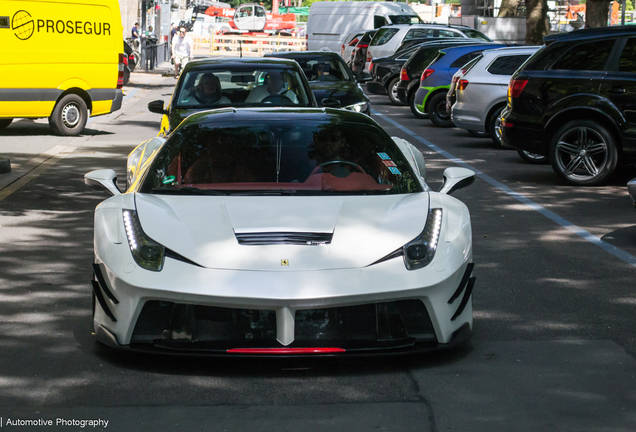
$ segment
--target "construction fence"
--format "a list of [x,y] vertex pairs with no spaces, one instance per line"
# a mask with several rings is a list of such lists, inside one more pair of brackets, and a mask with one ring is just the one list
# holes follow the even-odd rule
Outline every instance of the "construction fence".
[[232,56],[258,57],[264,54],[281,51],[306,51],[306,38],[276,35],[256,36],[229,35],[219,34],[219,35],[203,36],[192,36],[194,44],[194,54],[205,55]]

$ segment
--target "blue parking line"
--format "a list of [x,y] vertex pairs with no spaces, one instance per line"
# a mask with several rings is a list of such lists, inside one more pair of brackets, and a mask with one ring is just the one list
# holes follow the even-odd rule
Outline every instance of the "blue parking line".
[[399,129],[436,152],[460,166],[471,170],[475,172],[476,176],[510,196],[577,235],[606,251],[634,267],[636,267],[636,257],[606,242],[583,229],[575,225],[553,212],[546,209],[525,196],[513,190],[507,186],[487,175],[423,138],[414,132],[373,109],[371,114],[376,115]]

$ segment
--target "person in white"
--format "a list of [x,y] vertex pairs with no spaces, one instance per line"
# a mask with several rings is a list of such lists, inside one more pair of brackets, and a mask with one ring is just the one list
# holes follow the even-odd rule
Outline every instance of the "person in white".
[[186,28],[182,26],[179,29],[179,33],[175,34],[172,41],[172,58],[174,59],[175,67],[175,78],[178,78],[179,72],[182,64],[185,65],[191,56],[193,51],[193,42],[190,36],[186,34]]
[[285,78],[285,72],[273,71],[268,73],[267,78],[267,83],[259,86],[253,89],[248,96],[245,102],[248,103],[254,103],[263,102],[268,96],[283,96],[290,100],[294,104],[298,104],[298,97],[293,91],[287,88]]

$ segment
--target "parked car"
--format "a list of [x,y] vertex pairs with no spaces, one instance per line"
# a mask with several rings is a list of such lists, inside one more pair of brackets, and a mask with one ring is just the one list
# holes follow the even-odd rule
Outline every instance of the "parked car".
[[509,85],[508,106],[501,115],[504,145],[548,157],[556,174],[567,183],[575,185],[599,185],[612,175],[619,163],[630,163],[636,159],[636,27],[628,25],[579,30],[568,33],[551,35],[544,37],[545,47],[539,51],[513,75]]
[[371,30],[364,33],[356,45],[351,55],[351,68],[354,74],[359,75],[364,72],[365,68],[367,52],[368,47],[370,42],[377,31],[378,30]]
[[351,61],[354,49],[357,44],[366,31],[362,29],[358,29],[350,33],[345,37],[341,46],[340,54],[347,64],[347,66],[351,67]]
[[442,38],[422,44],[419,48],[403,66],[400,72],[400,80],[396,88],[399,100],[410,107],[413,114],[418,118],[428,118],[425,112],[421,112],[417,109],[415,101],[415,95],[420,86],[419,84],[422,74],[425,69],[438,55],[440,49],[448,48],[456,46],[478,44],[477,40],[473,39]]
[[501,146],[500,114],[506,105],[508,84],[513,73],[532,55],[541,47],[538,46],[517,46],[484,51],[464,73],[460,79],[454,77],[455,84],[448,93],[455,89],[456,101],[450,108],[451,118],[455,126],[463,129],[488,133],[495,144]]
[[126,56],[128,59],[128,63],[127,63],[130,70],[130,71],[134,71],[137,65],[138,59],[135,52],[128,42],[124,40],[124,52]]
[[464,45],[440,49],[436,57],[423,72],[419,84],[419,88],[413,96],[415,109],[420,112],[426,113],[431,121],[436,125],[442,127],[452,127],[453,123],[446,109],[446,95],[451,83],[452,77],[456,71],[467,63],[480,55],[483,50],[501,47],[506,45],[488,43],[486,44]]
[[[457,99],[457,86],[460,81],[465,74],[480,60],[481,56],[470,61],[463,66],[459,69],[455,73],[452,78],[450,86],[446,96],[446,108],[447,112],[451,112],[452,107],[455,103]],[[484,132],[480,132],[472,130],[467,130],[469,134],[475,137],[488,137],[489,135]],[[451,114],[451,120],[452,118],[452,112]]]
[[211,110],[188,117],[166,140],[146,159],[132,155],[128,163],[138,167],[126,194],[116,188],[116,172],[110,169],[86,173],[85,184],[113,195],[95,209],[92,301],[93,332],[97,341],[114,348],[175,354],[201,354],[219,356],[334,356],[408,353],[446,348],[462,343],[471,336],[473,323],[472,294],[474,284],[471,223],[468,207],[448,194],[473,182],[474,171],[456,167],[446,168],[442,190],[434,193],[425,182],[425,161],[419,150],[403,139],[391,137],[368,116],[339,109],[296,108]]
[[386,25],[420,23],[422,22],[417,13],[406,3],[392,2],[374,2],[344,1],[336,3],[330,3],[322,1],[312,3],[307,20],[307,49],[312,51],[321,50],[328,50],[334,52],[339,52],[341,42],[347,34],[357,29],[363,29],[367,30],[376,29]]
[[291,51],[287,52],[269,53],[263,57],[268,58],[274,57],[294,60],[299,64],[309,81],[309,85],[319,106],[326,106],[335,107],[328,100],[337,100],[341,108],[355,111],[370,115],[371,105],[369,100],[342,58],[336,53],[320,51]]
[[487,36],[480,32],[471,28],[463,26],[456,26],[436,24],[415,24],[411,25],[393,25],[380,28],[372,40],[367,51],[366,69],[369,70],[368,65],[373,58],[382,57],[386,57],[393,54],[403,42],[413,39],[461,38],[477,39],[483,42],[493,42]]
[[[164,107],[164,100],[151,101],[148,105],[149,111],[163,115],[159,134],[164,136],[172,132],[187,116],[200,111],[219,108],[253,106],[271,107],[276,106],[318,107],[305,75],[299,65],[294,60],[267,58],[245,58],[217,58],[191,61],[185,66],[177,83],[168,107]],[[218,82],[219,92],[215,92],[215,98],[198,98],[195,92],[202,90],[201,78],[211,73]],[[272,76],[278,85],[274,88]],[[273,88],[270,92],[270,82]]]
[[371,81],[366,83],[366,88],[369,93],[381,95],[388,95],[391,102],[395,105],[401,105],[402,103],[397,96],[397,85],[400,80],[400,72],[403,65],[417,49],[417,45],[405,50],[399,51],[388,57],[378,58],[374,59],[371,74]]

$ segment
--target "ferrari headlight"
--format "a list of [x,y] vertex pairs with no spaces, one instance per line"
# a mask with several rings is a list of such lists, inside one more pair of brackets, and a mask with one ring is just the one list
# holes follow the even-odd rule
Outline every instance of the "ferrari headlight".
[[415,239],[404,246],[403,249],[404,262],[408,270],[414,270],[422,268],[426,266],[433,260],[437,247],[440,236],[442,221],[442,209],[438,208],[430,209],[426,225],[422,233]]
[[165,247],[146,236],[141,228],[136,212],[132,210],[123,210],[124,225],[129,246],[134,259],[139,266],[150,271],[161,271],[164,263]]
[[368,107],[368,103],[366,102],[361,102],[359,103],[353,104],[345,107],[345,109],[351,110],[357,112],[363,112],[367,111]]

